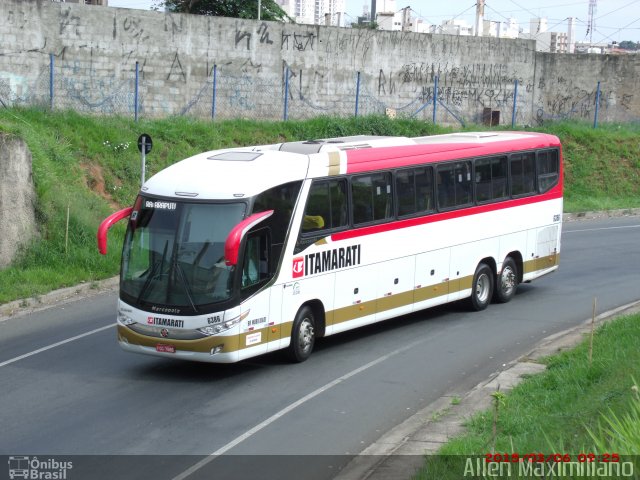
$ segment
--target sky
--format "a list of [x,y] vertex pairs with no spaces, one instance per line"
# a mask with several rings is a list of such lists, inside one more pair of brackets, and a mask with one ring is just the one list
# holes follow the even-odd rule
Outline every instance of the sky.
[[[485,19],[496,21],[505,21],[511,17],[516,18],[524,30],[529,31],[529,18],[546,17],[549,31],[567,32],[567,17],[573,17],[576,27],[576,42],[593,41],[594,43],[630,40],[636,42],[640,42],[640,0],[599,0],[594,17],[595,27],[592,32],[587,32],[589,17],[589,0],[541,0],[534,2],[527,0],[485,0]],[[421,18],[427,23],[440,25],[443,20],[455,18],[466,20],[469,25],[475,24],[475,0],[460,1],[456,0],[445,2],[438,0],[395,0],[398,10],[410,5],[414,16]],[[345,0],[347,21],[356,21],[357,16],[362,15],[363,5],[371,0]],[[149,9],[154,0],[109,0],[109,6],[130,8]]]

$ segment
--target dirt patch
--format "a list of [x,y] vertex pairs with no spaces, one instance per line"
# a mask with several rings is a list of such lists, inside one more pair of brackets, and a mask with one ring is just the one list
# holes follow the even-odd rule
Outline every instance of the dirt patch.
[[87,162],[79,164],[84,173],[85,182],[89,189],[91,190],[107,201],[113,209],[119,209],[120,207],[113,199],[109,193],[105,183],[102,167],[98,164],[88,163]]

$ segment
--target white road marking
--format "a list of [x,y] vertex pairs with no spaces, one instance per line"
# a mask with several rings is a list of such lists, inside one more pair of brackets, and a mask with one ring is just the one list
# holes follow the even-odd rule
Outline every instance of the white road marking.
[[109,325],[92,330],[61,341],[36,350],[19,356],[6,361],[0,363],[0,367],[2,367],[43,352],[68,343],[85,337],[105,330],[113,327],[117,324],[113,324]]
[[625,226],[605,227],[595,228],[585,229],[569,230],[563,231],[563,234],[567,233],[582,232],[598,231],[602,230],[623,229],[636,228],[640,228],[640,225],[628,225],[630,226]]
[[360,373],[394,356],[404,352],[424,342],[425,339],[408,344],[404,347],[391,352],[356,369],[332,381],[317,389],[284,408],[238,437],[210,454],[205,458],[180,474],[173,478],[173,480],[183,480],[192,474],[199,470],[218,457],[224,454],[245,440],[249,438],[296,408],[316,397],[335,386]]

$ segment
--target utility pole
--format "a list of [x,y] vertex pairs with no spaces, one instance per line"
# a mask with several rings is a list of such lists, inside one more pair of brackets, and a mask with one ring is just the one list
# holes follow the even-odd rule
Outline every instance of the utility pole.
[[593,32],[595,28],[595,20],[594,16],[596,12],[597,8],[597,0],[589,0],[589,17],[587,30],[589,34],[589,38],[590,46],[591,48],[593,45]]
[[410,14],[411,7],[407,6],[408,7],[403,8],[402,23],[402,31],[405,32],[409,32],[413,29],[411,29],[410,21],[411,17]]
[[475,36],[482,36],[483,25],[484,9],[484,0],[477,0],[476,9],[476,17]]

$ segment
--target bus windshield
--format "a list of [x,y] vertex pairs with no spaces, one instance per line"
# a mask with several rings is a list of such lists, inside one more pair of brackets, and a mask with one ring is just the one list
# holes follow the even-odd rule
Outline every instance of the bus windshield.
[[243,219],[247,206],[244,202],[226,203],[192,203],[169,201],[140,197],[132,214],[124,244],[121,273],[121,292],[128,301],[136,305],[149,304],[191,310],[195,313],[202,313],[200,307],[229,299],[232,292],[232,267],[226,266],[224,258],[224,243],[231,229]]

